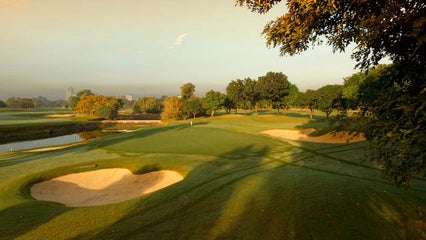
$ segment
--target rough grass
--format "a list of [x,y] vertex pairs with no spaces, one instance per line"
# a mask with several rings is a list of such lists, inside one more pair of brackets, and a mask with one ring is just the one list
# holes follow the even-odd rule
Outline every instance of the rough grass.
[[[383,179],[374,164],[362,162],[364,143],[336,145],[279,140],[260,135],[260,131],[275,128],[294,129],[308,127],[325,127],[325,122],[312,122],[306,119],[271,115],[259,115],[233,117],[225,116],[195,121],[192,128],[186,120],[163,127],[147,128],[135,132],[112,135],[91,141],[85,145],[44,153],[0,153],[0,239],[7,239],[235,239],[426,239],[426,181],[417,180],[412,190],[399,189]],[[57,203],[37,201],[30,197],[29,190],[32,183],[69,173],[112,167],[125,167],[138,174],[160,169],[177,170],[185,176],[185,180],[169,187],[148,195],[119,203],[93,207],[69,208]]]

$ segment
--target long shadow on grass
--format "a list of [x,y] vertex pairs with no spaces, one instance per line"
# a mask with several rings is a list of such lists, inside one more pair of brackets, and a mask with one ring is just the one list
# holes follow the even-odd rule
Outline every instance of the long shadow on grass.
[[[260,149],[248,144],[248,146],[235,149],[212,161],[201,165],[190,172],[183,181],[159,192],[150,195],[139,202],[135,207],[135,211],[130,213],[104,231],[93,235],[89,237],[102,238],[113,238],[164,239],[205,239],[211,228],[204,225],[212,226],[222,218],[221,209],[226,207],[227,203],[232,200],[236,188],[240,187],[239,181],[265,170],[262,160],[269,150],[265,147]],[[211,199],[215,199],[213,204]]]
[[[134,209],[121,219],[101,232],[85,233],[78,237],[84,238],[133,239],[316,239],[398,239],[412,237],[421,239],[426,229],[426,197],[424,192],[416,191],[408,192],[376,179],[370,174],[378,170],[345,161],[337,161],[345,156],[343,149],[329,152],[342,155],[338,157],[323,153],[333,149],[328,144],[318,156],[315,151],[322,151],[317,147],[313,150],[308,150],[314,145],[301,143],[300,151],[276,158],[270,157],[274,150],[266,147],[256,151],[252,145],[235,149],[219,157],[192,170],[185,180],[171,187],[150,195],[135,203]],[[358,172],[343,171],[330,165],[330,161],[339,162],[340,167],[349,169],[354,168],[358,171],[370,171],[367,178],[361,176],[357,177]]]
[[[36,201],[28,201],[21,204],[14,205],[1,211],[0,214],[0,239],[14,239],[27,233],[41,226],[45,223],[66,212],[71,209],[66,207],[65,206],[53,203]],[[64,230],[67,228],[64,226]]]

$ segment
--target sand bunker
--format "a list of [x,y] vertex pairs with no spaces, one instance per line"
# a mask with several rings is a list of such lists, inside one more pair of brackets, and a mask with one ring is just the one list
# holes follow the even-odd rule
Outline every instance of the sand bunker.
[[273,130],[269,130],[263,131],[261,133],[276,137],[277,137],[289,140],[293,140],[310,142],[327,143],[342,143],[365,141],[365,138],[361,136],[355,138],[351,138],[351,136],[347,133],[339,133],[335,135],[328,133],[327,134],[315,137],[308,136],[308,134],[314,132],[316,129],[293,130],[271,129]]
[[31,188],[31,195],[38,200],[59,202],[71,207],[91,206],[107,204],[121,201],[133,198],[156,191],[183,180],[183,177],[177,172],[166,170],[156,171],[141,175],[134,175],[128,169],[116,168],[111,169],[103,169],[94,171],[71,174],[52,179],[51,180],[35,184]]

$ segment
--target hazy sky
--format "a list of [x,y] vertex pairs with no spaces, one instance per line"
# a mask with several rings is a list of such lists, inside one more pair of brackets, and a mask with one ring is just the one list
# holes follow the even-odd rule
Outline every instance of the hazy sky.
[[179,87],[188,81],[196,85],[196,94],[200,96],[210,89],[224,91],[228,83],[232,80],[250,77],[256,79],[269,71],[282,72],[288,76],[290,82],[295,83],[301,90],[314,89],[326,84],[343,83],[342,79],[357,71],[354,67],[355,63],[350,57],[350,52],[333,54],[331,48],[327,46],[316,47],[300,55],[292,57],[279,57],[279,50],[266,47],[264,37],[260,34],[264,25],[286,11],[284,5],[277,6],[271,13],[264,15],[253,13],[244,7],[236,7],[234,0],[201,1],[197,0],[22,0],[0,0],[0,99],[4,100],[10,96],[25,97],[45,96],[51,99],[65,98],[65,89],[70,86],[77,90],[88,88],[94,92],[106,95],[131,95],[135,96],[154,95],[154,96],[179,94]]

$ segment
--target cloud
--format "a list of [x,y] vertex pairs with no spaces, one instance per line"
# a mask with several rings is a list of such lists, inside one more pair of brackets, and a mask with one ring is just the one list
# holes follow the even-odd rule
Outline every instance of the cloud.
[[187,38],[188,34],[187,33],[183,33],[179,35],[174,42],[174,44],[175,46],[180,45],[182,45],[186,38]]
[[19,8],[24,6],[25,4],[25,0],[0,0],[0,5],[4,5],[15,8]]

